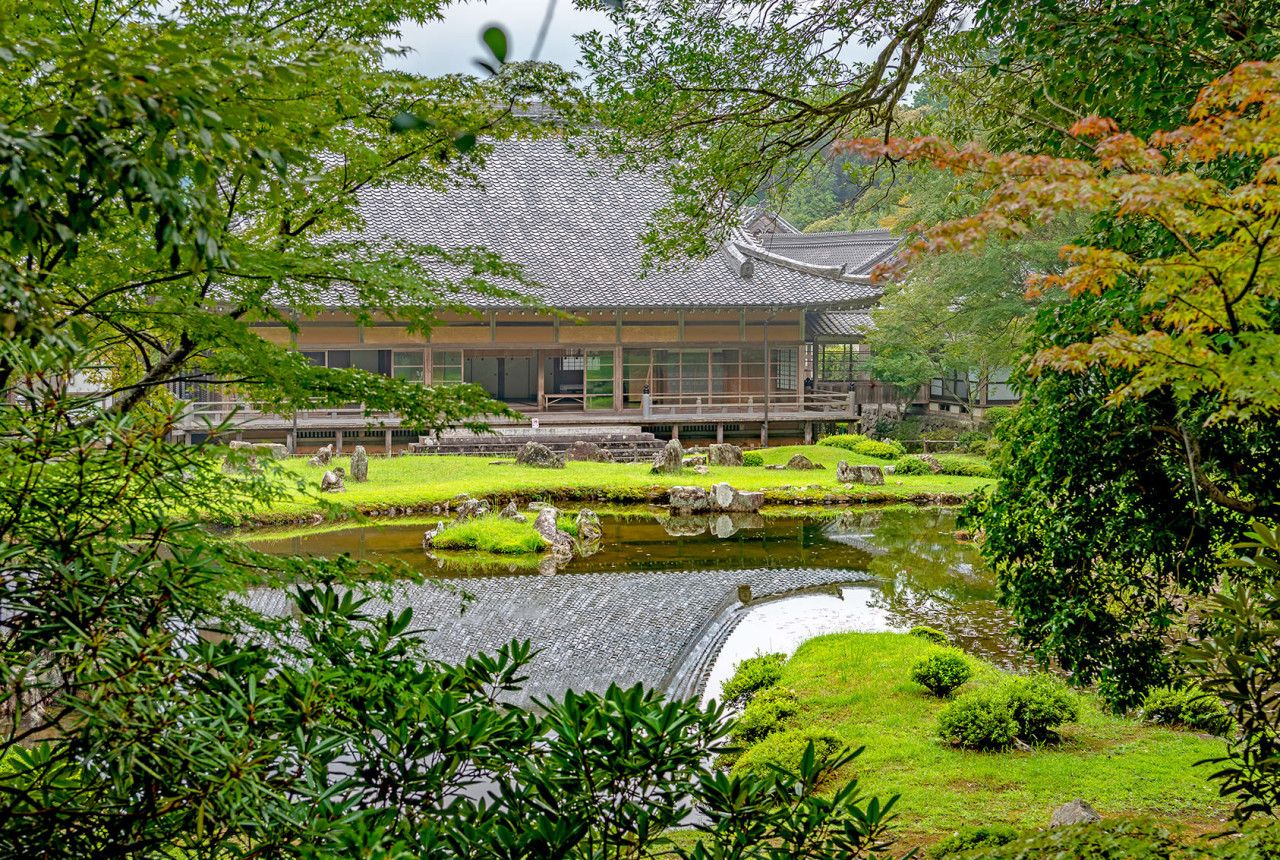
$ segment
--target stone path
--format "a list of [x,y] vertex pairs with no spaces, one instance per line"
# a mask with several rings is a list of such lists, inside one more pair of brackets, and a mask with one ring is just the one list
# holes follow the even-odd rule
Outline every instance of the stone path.
[[[396,611],[412,605],[415,628],[433,628],[424,635],[432,658],[455,663],[479,651],[493,652],[511,639],[529,639],[539,651],[528,668],[529,679],[516,703],[527,704],[531,698],[559,697],[566,689],[603,691],[613,682],[625,687],[640,683],[690,696],[697,693],[711,658],[742,615],[742,596],[752,601],[818,587],[872,580],[867,574],[849,569],[796,569],[718,570],[477,578],[459,584],[475,596],[463,612],[461,596],[430,585],[401,586],[394,602]],[[278,592],[258,592],[250,601],[259,611],[285,612],[285,597]],[[370,605],[370,611],[382,614],[386,605]]]

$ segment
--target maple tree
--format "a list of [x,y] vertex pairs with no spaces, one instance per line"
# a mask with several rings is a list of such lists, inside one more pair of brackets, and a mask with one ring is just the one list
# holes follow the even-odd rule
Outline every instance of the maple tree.
[[1002,431],[1016,446],[997,489],[975,506],[987,535],[985,546],[1023,641],[1043,660],[1056,659],[1082,682],[1098,681],[1116,706],[1133,705],[1146,687],[1169,680],[1174,669],[1166,654],[1192,595],[1207,593],[1222,581],[1221,548],[1240,537],[1250,517],[1274,520],[1278,508],[1275,416],[1280,407],[1277,227],[1280,223],[1280,64],[1258,62],[1241,65],[1203,89],[1185,125],[1142,138],[1096,116],[1079,121],[1069,131],[1093,153],[1085,159],[992,153],[977,144],[957,147],[938,137],[851,141],[846,147],[865,156],[920,162],[968,176],[987,197],[978,210],[928,231],[884,272],[900,275],[921,258],[1014,239],[1066,211],[1093,212],[1092,233],[1063,249],[1064,269],[1028,278],[1031,294],[1055,291],[1066,299],[1038,313],[1018,378],[1025,404]]

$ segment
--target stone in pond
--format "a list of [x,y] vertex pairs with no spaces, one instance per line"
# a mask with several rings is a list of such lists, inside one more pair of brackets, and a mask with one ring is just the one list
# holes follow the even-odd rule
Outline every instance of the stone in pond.
[[1081,798],[1064,804],[1054,811],[1049,824],[1050,828],[1083,823],[1097,822],[1102,820],[1101,816],[1092,806]]
[[763,505],[764,497],[763,492],[738,491],[725,482],[712,485],[711,492],[712,505],[715,510],[727,512],[756,512]]
[[668,502],[671,507],[683,511],[699,511],[708,510],[711,505],[710,493],[704,488],[700,487],[677,486],[670,489],[668,496]]
[[578,513],[575,521],[577,528],[578,536],[581,541],[590,542],[598,541],[602,538],[603,532],[599,518],[591,509],[583,508]]
[[655,457],[651,470],[651,474],[680,474],[683,464],[683,448],[678,440],[672,438]]
[[366,450],[363,445],[356,445],[351,458],[351,477],[357,482],[366,482],[368,479],[368,458]]
[[463,523],[476,518],[480,517],[489,512],[489,503],[485,500],[467,498],[460,503],[457,507],[457,513],[454,520],[455,523]]
[[556,538],[559,533],[557,522],[559,513],[557,509],[549,505],[545,505],[539,511],[533,523],[533,528],[543,539],[547,544],[554,545]]

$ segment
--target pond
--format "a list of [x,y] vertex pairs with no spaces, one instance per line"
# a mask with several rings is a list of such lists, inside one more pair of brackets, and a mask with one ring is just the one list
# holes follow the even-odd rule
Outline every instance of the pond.
[[[434,658],[456,660],[515,638],[528,638],[538,650],[522,701],[560,694],[567,688],[603,690],[610,683],[643,683],[680,695],[714,695],[736,661],[759,652],[790,651],[813,635],[854,630],[905,630],[920,623],[945,631],[961,648],[1010,669],[1023,668],[1023,661],[1009,635],[1009,618],[995,603],[995,586],[974,545],[956,539],[955,511],[901,507],[805,516],[672,517],[662,509],[640,509],[601,518],[605,533],[601,551],[546,576],[530,565],[455,566],[422,550],[423,524],[359,526],[284,538],[256,537],[250,544],[263,551],[328,556],[344,553],[366,560],[398,559],[451,585],[406,584],[397,588],[394,604],[413,607]],[[280,597],[264,593],[255,598],[266,609]]]

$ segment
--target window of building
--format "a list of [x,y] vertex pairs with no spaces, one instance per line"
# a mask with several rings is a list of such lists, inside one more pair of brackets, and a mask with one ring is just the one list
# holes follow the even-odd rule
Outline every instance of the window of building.
[[393,351],[392,362],[393,376],[419,383],[423,381],[423,350],[412,350],[410,351]]
[[796,391],[798,376],[798,350],[794,348],[771,349],[774,385],[775,390],[784,391]]
[[612,350],[607,351],[590,351],[583,357],[578,358],[578,362],[583,362],[584,379],[585,409],[613,409],[614,355]]
[[463,369],[462,352],[458,350],[437,350],[432,352],[432,384],[437,385],[455,385],[463,382]]
[[858,345],[849,343],[823,343],[816,346],[816,379],[825,382],[848,382],[857,380],[862,372]]

